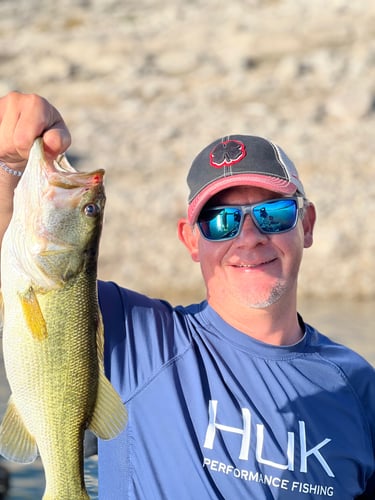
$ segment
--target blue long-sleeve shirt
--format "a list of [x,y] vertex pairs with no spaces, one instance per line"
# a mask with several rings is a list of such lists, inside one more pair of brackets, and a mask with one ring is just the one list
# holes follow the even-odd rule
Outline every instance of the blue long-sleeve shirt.
[[165,302],[152,299],[108,283],[99,283],[99,292],[105,327],[105,370],[128,409],[129,419],[127,427],[119,437],[111,441],[99,443],[99,499],[169,500],[248,499],[323,499],[352,500],[366,491],[375,498],[371,485],[375,469],[375,371],[365,360],[349,349],[330,340],[306,324],[305,336],[293,346],[274,346],[257,341],[230,326],[205,302],[187,307],[173,307]]

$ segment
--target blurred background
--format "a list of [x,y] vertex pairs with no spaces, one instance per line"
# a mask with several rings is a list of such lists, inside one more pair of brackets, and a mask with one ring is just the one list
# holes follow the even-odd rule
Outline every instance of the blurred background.
[[99,273],[103,279],[113,279],[127,286],[177,302],[194,299],[202,293],[199,267],[191,264],[185,250],[176,239],[176,220],[185,214],[187,193],[185,178],[192,159],[209,142],[228,133],[248,133],[266,136],[282,146],[297,165],[309,197],[317,204],[318,216],[315,246],[306,252],[300,286],[302,295],[358,299],[375,298],[375,233],[372,218],[375,207],[375,78],[375,4],[358,0],[236,0],[229,2],[218,0],[91,0],[60,0],[57,4],[46,0],[0,0],[0,95],[14,89],[42,94],[60,110],[71,130],[73,141],[68,157],[81,169],[105,167],[108,199]]
[[184,181],[192,159],[206,144],[228,133],[247,133],[266,136],[283,147],[298,167],[309,198],[316,204],[318,215],[314,246],[306,251],[300,279],[300,310],[308,321],[330,336],[354,348],[375,364],[374,328],[375,284],[375,145],[374,136],[375,114],[375,3],[358,0],[153,0],[58,0],[0,0],[0,96],[12,90],[42,94],[60,110],[72,133],[73,143],[67,155],[78,169],[106,168],[107,203],[98,276],[178,304],[201,300],[204,296],[198,265],[193,263],[176,237],[176,220],[186,213],[187,188]]

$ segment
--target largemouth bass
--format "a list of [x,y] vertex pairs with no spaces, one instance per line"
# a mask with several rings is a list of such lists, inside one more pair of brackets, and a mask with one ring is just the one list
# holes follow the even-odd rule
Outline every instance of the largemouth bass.
[[3,344],[5,368],[11,391],[11,397],[0,428],[0,453],[9,460],[27,463],[34,460],[39,452],[45,473],[46,485],[43,499],[70,500],[89,498],[84,485],[83,462],[83,442],[85,429],[89,429],[101,439],[111,439],[121,432],[126,423],[126,410],[117,393],[104,375],[103,362],[103,326],[97,298],[97,259],[105,199],[103,183],[104,170],[97,170],[91,173],[80,173],[71,166],[64,156],[60,161],[46,161],[41,138],[34,142],[26,168],[15,191],[13,216],[4,236],[1,253],[1,285],[4,310],[3,325]]

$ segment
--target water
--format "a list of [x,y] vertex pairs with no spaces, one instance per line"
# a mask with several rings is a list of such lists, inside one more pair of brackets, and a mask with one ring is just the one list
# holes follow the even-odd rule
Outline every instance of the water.
[[[318,328],[321,332],[342,343],[352,348],[361,354],[371,363],[375,366],[374,317],[375,301],[367,302],[318,301],[306,299],[300,302],[299,310],[307,322]],[[44,489],[44,474],[39,460],[32,464],[22,465],[4,461],[0,461],[11,473],[11,485],[7,500],[35,500],[42,497]],[[92,499],[97,499],[97,456],[85,460],[85,478],[89,494]],[[2,354],[0,354],[0,375],[2,382],[0,386],[0,415],[4,412],[9,394],[9,390],[3,367]]]
[[371,300],[359,302],[348,301],[310,300],[306,299],[299,302],[299,311],[306,322],[311,324],[324,334],[328,336],[332,339],[345,345],[355,350],[371,363],[375,367],[375,300]]

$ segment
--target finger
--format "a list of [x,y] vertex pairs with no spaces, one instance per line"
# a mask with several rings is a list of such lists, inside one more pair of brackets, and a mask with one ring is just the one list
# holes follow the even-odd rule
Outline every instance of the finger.
[[42,138],[43,136],[44,149],[46,156],[54,159],[60,154],[64,153],[67,150],[71,143],[71,137],[69,132],[67,128],[63,122],[58,122],[50,128],[43,133]]
[[45,144],[47,155],[54,157],[66,150],[70,143],[70,134],[59,112],[45,99],[33,94],[24,94],[13,92],[7,96],[0,100],[0,156],[3,160],[16,166],[20,166],[24,165],[29,154],[30,149],[36,137],[43,136]]
[[18,155],[22,158],[27,158],[31,147],[34,141],[37,137],[42,136],[47,155],[54,157],[63,152],[68,148],[71,142],[70,134],[59,112],[48,101],[43,98],[38,97],[35,99],[30,99],[20,115],[17,122],[14,132],[14,142]]
[[45,104],[38,96],[23,94],[16,92],[12,92],[0,100],[0,116],[1,118],[0,131],[1,158],[8,162],[17,162],[25,159],[35,137],[39,135],[44,125],[44,121],[41,115],[45,110]]

